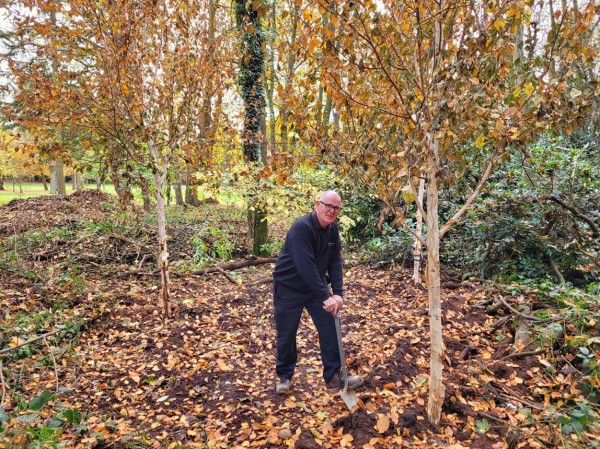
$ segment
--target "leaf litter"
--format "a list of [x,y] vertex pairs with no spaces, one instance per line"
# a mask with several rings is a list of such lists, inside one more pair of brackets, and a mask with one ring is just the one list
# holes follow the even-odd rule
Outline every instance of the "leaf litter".
[[[493,317],[477,306],[486,293],[468,286],[443,290],[445,404],[440,425],[434,428],[428,421],[426,412],[429,364],[429,340],[427,290],[410,282],[409,272],[354,266],[345,269],[346,302],[342,319],[348,369],[365,377],[365,383],[358,391],[360,406],[350,414],[339,397],[324,391],[316,331],[305,313],[298,334],[299,361],[289,396],[275,395],[275,340],[271,284],[255,282],[270,275],[270,266],[247,267],[237,272],[244,282],[236,286],[220,275],[173,277],[173,317],[165,322],[159,315],[157,279],[109,266],[90,270],[86,277],[87,291],[42,288],[7,271],[0,274],[2,306],[11,311],[40,309],[50,294],[69,305],[65,314],[88,318],[88,324],[54,370],[26,365],[27,359],[14,362],[37,372],[23,378],[23,391],[32,396],[55,386],[58,377],[61,404],[81,412],[88,432],[66,428],[60,438],[63,445],[74,448],[127,448],[133,441],[154,448],[195,447],[348,448],[442,447],[453,448],[531,448],[560,445],[560,432],[547,413],[560,397],[577,397],[570,374],[547,377],[543,355],[514,360],[501,360],[510,345],[494,340]],[[35,201],[33,226],[20,215],[21,226],[30,230],[56,217],[63,223],[85,213],[84,206],[65,214],[54,202],[45,222],[39,217],[40,200]],[[5,218],[15,220],[15,204],[0,208]],[[108,201],[93,194],[79,195],[92,203]],[[39,260],[35,266],[48,268],[49,261]],[[91,206],[89,217],[101,209]],[[8,398],[2,406],[10,411]]]

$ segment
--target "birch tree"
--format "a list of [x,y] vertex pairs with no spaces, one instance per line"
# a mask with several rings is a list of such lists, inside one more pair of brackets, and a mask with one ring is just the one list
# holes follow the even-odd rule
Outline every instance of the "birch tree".
[[[418,207],[426,222],[427,276],[431,344],[428,416],[433,424],[439,423],[445,395],[443,380],[443,338],[439,248],[440,239],[460,220],[481,191],[494,168],[511,152],[521,151],[541,133],[553,129],[573,129],[580,118],[586,114],[598,93],[594,85],[576,86],[576,61],[593,62],[597,56],[590,30],[598,16],[598,6],[591,2],[578,4],[579,13],[575,16],[570,9],[563,9],[552,31],[534,43],[533,58],[520,61],[520,77],[513,76],[515,36],[532,35],[531,10],[540,6],[538,1],[515,1],[485,2],[432,0],[403,2],[359,0],[319,1],[319,7],[329,18],[328,23],[339,25],[339,34],[321,42],[326,55],[321,74],[328,93],[340,106],[341,118],[347,130],[346,139],[341,139],[339,165],[347,174],[370,188],[385,203],[384,211],[398,227],[406,221],[397,200],[409,177],[423,175],[426,179],[426,205]],[[461,205],[444,224],[438,212],[440,190],[456,181],[467,169],[478,173],[478,181],[473,190],[464,194]],[[315,20],[309,24],[320,37],[321,21]]]
[[[109,142],[115,170],[123,170],[128,174],[144,167],[151,171],[156,205],[158,237],[158,264],[161,274],[160,308],[164,317],[170,317],[169,265],[164,198],[163,194],[168,169],[176,157],[182,141],[192,134],[200,120],[203,90],[208,73],[213,73],[212,58],[206,58],[213,43],[210,39],[210,11],[204,1],[177,3],[167,0],[152,2],[108,2],[82,1],[66,3],[42,0],[12,2],[12,17],[18,26],[24,45],[23,56],[11,61],[12,75],[17,79],[14,100],[25,107],[18,110],[8,109],[11,118],[24,127],[33,128],[39,124],[39,115],[36,111],[45,110],[48,123],[58,127],[76,127]],[[44,69],[49,64],[55,69],[50,78]],[[33,51],[40,58],[30,58]]]

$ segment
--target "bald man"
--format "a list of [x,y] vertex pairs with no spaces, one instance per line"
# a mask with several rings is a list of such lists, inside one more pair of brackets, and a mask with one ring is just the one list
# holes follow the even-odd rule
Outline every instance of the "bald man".
[[[336,221],[342,207],[340,197],[333,189],[322,193],[316,202],[314,211],[296,220],[288,232],[273,273],[274,287],[273,286],[277,344],[276,372],[278,377],[276,388],[276,394],[288,394],[293,386],[291,381],[297,362],[297,351],[296,338],[302,312],[306,308],[318,332],[324,379],[327,391],[331,393],[337,393],[345,384],[340,371],[341,366],[335,326],[334,317],[343,306],[343,279],[341,249],[341,242]],[[364,382],[360,376],[348,376],[348,387],[353,390]],[[331,283],[331,291],[327,283]]]

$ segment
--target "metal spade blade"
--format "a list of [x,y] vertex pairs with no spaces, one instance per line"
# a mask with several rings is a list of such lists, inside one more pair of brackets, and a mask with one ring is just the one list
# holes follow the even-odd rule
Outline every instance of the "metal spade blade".
[[340,395],[346,405],[351,412],[354,408],[359,400],[356,394],[353,390],[348,390],[348,377],[345,360],[345,356],[342,343],[341,324],[339,315],[339,311],[334,317],[340,357],[342,371],[342,375],[344,380],[344,388],[340,391]]

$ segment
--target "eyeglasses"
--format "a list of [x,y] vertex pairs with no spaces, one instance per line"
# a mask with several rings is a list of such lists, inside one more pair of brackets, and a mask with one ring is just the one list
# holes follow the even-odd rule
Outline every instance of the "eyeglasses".
[[335,206],[331,204],[323,202],[324,201],[319,200],[320,203],[324,206],[327,211],[331,211],[332,209],[335,213],[339,213],[342,209],[342,207],[340,206]]

